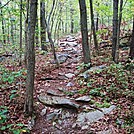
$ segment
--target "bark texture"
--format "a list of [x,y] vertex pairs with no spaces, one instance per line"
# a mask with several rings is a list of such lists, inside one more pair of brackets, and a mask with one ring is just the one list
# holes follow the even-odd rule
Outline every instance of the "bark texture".
[[132,39],[130,45],[130,51],[129,55],[131,59],[134,59],[134,15],[133,17],[133,26],[132,35]]
[[112,44],[112,53],[113,61],[117,62],[116,61],[116,57],[117,47],[117,41],[118,27],[118,0],[113,0],[113,31]]
[[80,19],[81,27],[82,41],[83,56],[83,60],[85,64],[91,63],[90,54],[90,52],[88,42],[88,36],[87,21],[87,16],[86,5],[85,0],[79,0],[80,12]]
[[90,0],[90,7],[91,21],[91,27],[92,29],[94,42],[95,48],[97,51],[98,53],[98,45],[96,33],[95,27],[94,20],[93,8],[93,4],[92,0]]
[[29,38],[28,42],[27,61],[28,61],[27,68],[27,72],[26,87],[26,93],[25,104],[24,109],[26,114],[28,115],[32,115],[33,111],[33,99],[34,83],[34,77],[35,61],[35,54],[34,45],[35,29],[36,22],[37,12],[37,0],[33,0],[31,1],[30,2],[30,17],[28,27],[28,38]]

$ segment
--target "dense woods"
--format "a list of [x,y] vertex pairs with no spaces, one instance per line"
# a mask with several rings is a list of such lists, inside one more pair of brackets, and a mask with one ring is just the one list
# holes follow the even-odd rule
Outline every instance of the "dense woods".
[[114,133],[125,134],[134,133],[133,122],[134,118],[133,114],[134,108],[133,100],[134,100],[134,18],[134,0],[45,0],[0,0],[0,134],[11,133],[15,134],[28,133],[52,133],[57,134],[62,133],[68,134],[79,133],[83,134],[90,133]]

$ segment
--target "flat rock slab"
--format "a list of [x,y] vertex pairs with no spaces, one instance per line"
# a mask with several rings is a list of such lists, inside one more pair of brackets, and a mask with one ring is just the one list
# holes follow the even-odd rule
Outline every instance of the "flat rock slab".
[[66,77],[71,79],[72,78],[76,75],[72,73],[68,73],[64,75],[66,76]]
[[113,134],[112,130],[110,129],[102,131],[95,133],[98,134]]
[[78,76],[85,76],[85,74],[95,71],[100,70],[102,70],[108,66],[105,65],[101,65],[99,66],[91,67],[91,68],[87,70],[83,73]]
[[38,96],[39,101],[46,105],[52,106],[56,106],[70,108],[78,109],[80,106],[76,103],[69,99],[61,97],[53,96],[43,95],[39,95],[41,96]]
[[81,96],[83,97],[76,98],[75,101],[82,102],[89,102],[91,99],[90,100],[89,96]]
[[50,89],[45,92],[49,95],[58,96],[64,96],[64,94],[57,90],[54,90]]
[[117,107],[114,105],[113,105],[108,108],[102,108],[100,109],[104,112],[98,111],[100,110],[92,111],[87,113],[83,112],[79,114],[78,115],[76,123],[80,124],[78,125],[83,125],[85,122],[92,123],[96,121],[97,121],[103,117],[104,117],[104,115],[109,113]]

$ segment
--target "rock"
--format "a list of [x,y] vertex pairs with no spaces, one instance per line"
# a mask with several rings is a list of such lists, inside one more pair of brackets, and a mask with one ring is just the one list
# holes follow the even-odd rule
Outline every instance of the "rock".
[[62,50],[66,51],[72,51],[74,49],[70,47]]
[[58,119],[58,115],[60,114],[55,113],[51,113],[52,114],[48,114],[46,117],[47,120],[54,120]]
[[47,120],[57,120],[59,117],[61,113],[61,109],[56,110],[58,109],[54,110],[53,113],[48,114],[46,117]]
[[83,125],[81,129],[84,130],[89,128],[89,126],[88,125],[84,125],[84,127]]
[[70,82],[65,86],[69,87],[74,86],[74,84]]
[[52,90],[50,89],[46,91],[47,94],[57,96],[63,96],[64,94],[59,91],[55,90]]
[[52,106],[56,106],[69,108],[78,109],[80,106],[71,100],[63,97],[50,96],[46,95],[41,95],[39,96],[38,97],[39,101],[46,105]]
[[89,124],[94,122],[97,121],[103,117],[104,117],[104,115],[109,113],[117,106],[113,105],[108,108],[102,108],[100,109],[104,112],[100,112],[99,110],[93,111],[87,113],[81,112],[83,113],[78,114],[77,121],[76,122],[81,125],[85,123],[86,122],[90,123]]
[[72,116],[72,114],[71,114],[67,111],[63,112],[62,113],[62,114],[61,118],[64,119],[68,118]]
[[89,96],[81,96],[83,97],[76,98],[75,101],[85,102],[89,102],[91,99],[90,100]]
[[112,134],[113,133],[111,129],[109,129],[107,130],[102,131],[95,133],[98,134]]
[[64,92],[68,91],[67,90],[66,88],[59,87],[58,90]]
[[58,55],[57,57],[60,64],[65,63],[63,62],[67,62],[65,61],[69,58],[65,55]]
[[45,108],[43,109],[42,110],[40,114],[43,116],[46,115],[47,111],[47,109]]
[[75,42],[66,42],[67,45],[72,47],[76,47],[78,44]]
[[66,77],[71,79],[72,78],[76,75],[72,73],[68,73],[64,75],[66,76]]
[[40,80],[45,81],[56,80],[55,78],[49,77],[41,77]]
[[107,114],[114,110],[116,107],[115,105],[112,105],[108,108],[101,108],[102,111],[103,109],[103,113],[106,114]]
[[91,67],[91,68],[87,70],[83,73],[78,76],[85,77],[83,76],[87,76],[85,75],[91,72],[99,70],[104,70],[102,69],[106,68],[106,65],[101,65],[99,66]]

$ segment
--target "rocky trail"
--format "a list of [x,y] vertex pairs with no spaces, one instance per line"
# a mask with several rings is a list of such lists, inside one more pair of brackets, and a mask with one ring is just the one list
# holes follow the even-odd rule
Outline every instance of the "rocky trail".
[[79,71],[77,68],[82,59],[82,54],[81,45],[77,43],[77,41],[74,37],[70,36],[59,42],[58,47],[58,53],[57,51],[59,61],[61,64],[60,68],[53,68],[54,62],[48,58],[53,56],[51,54],[47,56],[48,62],[46,65],[46,57],[41,55],[37,57],[36,68],[36,77],[35,86],[36,92],[37,102],[35,102],[37,109],[37,117],[35,125],[32,131],[33,133],[37,134],[95,134],[93,133],[101,134],[109,134],[119,132],[110,123],[106,126],[102,127],[101,124],[98,128],[91,124],[97,123],[101,123],[103,120],[99,122],[99,120],[104,118],[112,114],[112,111],[116,109],[116,105],[112,104],[106,108],[97,108],[94,104],[88,93],[81,93],[81,88],[77,82],[78,77],[82,77],[83,77],[93,71],[98,70],[105,69],[107,66],[103,62],[101,65],[92,67],[85,73],[79,73],[79,76],[77,75]]
[[[126,70],[121,70],[120,65],[115,66],[110,59],[111,57],[111,49],[109,46],[104,47],[105,43],[100,45],[100,54],[96,56],[92,45],[90,46],[91,52],[92,67],[88,70],[83,69],[82,58],[82,50],[81,45],[76,36],[69,35],[64,38],[60,39],[58,43],[55,47],[60,65],[58,68],[53,60],[53,56],[51,52],[46,52],[36,49],[35,83],[34,102],[34,116],[30,118],[26,118],[23,111],[24,107],[25,85],[25,79],[21,78],[17,79],[16,83],[9,84],[9,83],[5,84],[0,91],[0,105],[8,107],[8,119],[5,125],[17,123],[22,123],[31,130],[31,134],[127,134],[134,132],[133,123],[134,118],[133,117],[134,106],[133,101],[133,90],[134,86],[133,84],[134,78],[133,69],[129,72]],[[0,62],[9,70],[9,74],[13,71],[20,70],[23,68],[23,64],[21,67],[16,66],[15,60],[16,56],[11,53],[6,53],[0,57]],[[128,48],[126,49],[120,49],[120,62],[124,65],[126,57],[128,54]],[[14,95],[17,93],[18,95],[11,100],[11,93]],[[22,70],[24,76],[26,76],[26,72]],[[12,90],[18,92],[12,93]]]

